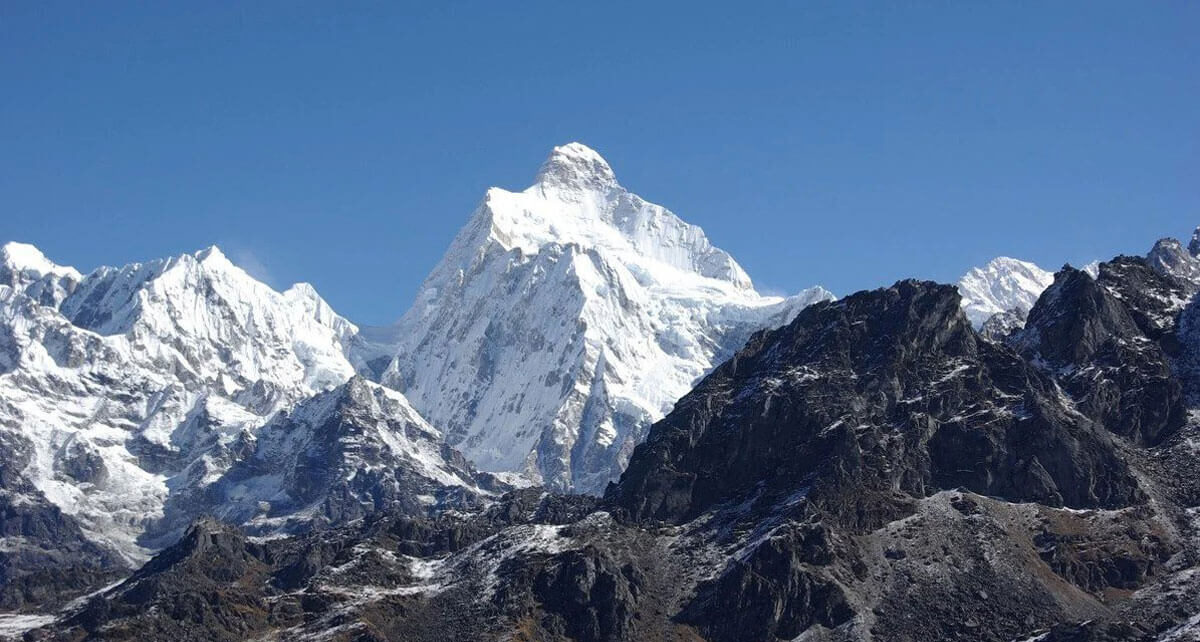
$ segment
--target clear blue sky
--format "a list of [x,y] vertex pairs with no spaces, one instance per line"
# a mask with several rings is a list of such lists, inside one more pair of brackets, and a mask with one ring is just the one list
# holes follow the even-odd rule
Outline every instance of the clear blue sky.
[[819,282],[841,294],[911,275],[950,281],[967,268],[1004,253],[1048,266],[1144,250],[1160,235],[1185,236],[1200,218],[1200,2],[933,2],[655,3],[592,3],[0,2],[0,239],[34,242],[55,260],[84,269],[181,253],[215,243],[277,287],[308,280],[342,313],[361,323],[389,322],[406,310],[419,284],[490,184],[523,189],[552,145],[578,139],[605,154],[626,186],[705,228],[765,289],[788,292]]

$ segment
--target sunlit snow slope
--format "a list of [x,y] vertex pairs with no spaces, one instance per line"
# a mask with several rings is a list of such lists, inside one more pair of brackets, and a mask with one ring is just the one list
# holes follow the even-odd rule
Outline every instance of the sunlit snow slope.
[[415,303],[396,329],[401,345],[382,381],[403,391],[416,408],[483,470],[519,472],[557,488],[596,492],[619,474],[648,425],[663,416],[697,379],[742,345],[753,331],[786,323],[801,307],[832,296],[818,286],[786,299],[756,293],[748,276],[730,255],[712,245],[701,229],[623,189],[606,160],[585,145],[573,143],[555,148],[530,187],[518,193],[492,187],[421,288]]
[[[0,249],[0,446],[0,470],[6,471],[0,492],[29,495],[14,502],[49,502],[78,522],[87,538],[117,550],[131,563],[177,534],[195,515],[223,509],[220,496],[207,492],[238,462],[251,458],[262,463],[254,472],[281,483],[246,486],[228,501],[259,508],[281,521],[306,510],[297,497],[320,501],[309,478],[287,486],[299,454],[282,470],[272,470],[257,441],[261,426],[308,426],[278,418],[280,413],[324,390],[340,387],[356,373],[348,356],[356,328],[329,308],[310,286],[300,284],[280,294],[249,276],[214,248],[169,259],[98,270],[88,275],[52,264],[34,247],[12,242]],[[432,461],[442,456],[440,435],[421,420],[386,411],[360,428],[345,417],[374,415],[347,404],[324,433],[339,459],[328,464],[348,477],[380,468],[402,468],[425,480],[427,470],[456,470],[455,487],[474,483],[461,463]],[[364,408],[404,409],[403,399],[372,405],[363,381],[337,399],[363,400]],[[371,442],[372,461],[340,454]],[[362,482],[340,496],[352,503]],[[431,486],[413,481],[406,486],[433,493]],[[390,470],[380,478],[389,484],[397,475]],[[344,490],[332,480],[321,488]],[[353,436],[369,429],[370,441]],[[431,478],[435,487],[446,475],[441,473]]]
[[1023,323],[1024,318],[1042,292],[1053,282],[1053,273],[1042,269],[1033,263],[1006,257],[998,257],[982,267],[973,268],[960,279],[957,286],[962,297],[962,305],[968,318],[977,328],[994,315],[1002,313],[1015,313]]

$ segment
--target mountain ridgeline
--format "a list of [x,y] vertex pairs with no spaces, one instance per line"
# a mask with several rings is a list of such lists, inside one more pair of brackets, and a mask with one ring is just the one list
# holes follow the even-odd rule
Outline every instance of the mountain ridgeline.
[[436,513],[386,512],[302,536],[257,540],[218,522],[202,522],[125,582],[69,610],[52,625],[29,633],[33,639],[106,638],[424,640],[462,639],[685,640],[1188,640],[1200,609],[1196,511],[1200,497],[1196,447],[1200,426],[1195,415],[1197,283],[1142,257],[1117,257],[1091,274],[1065,266],[1033,305],[1024,327],[1000,339],[984,335],[968,320],[956,287],[914,280],[806,307],[786,326],[759,332],[680,400],[634,451],[628,468],[600,499],[528,489],[510,492],[478,507]]
[[0,631],[35,640],[849,640],[1200,640],[1200,229],[1188,245],[1164,238],[1149,253],[1051,273],[1007,257],[971,271],[955,286],[912,280],[836,299],[818,288],[787,299],[759,295],[745,272],[698,229],[624,189],[598,153],[575,143],[556,149],[525,192],[491,189],[423,287],[412,310],[392,329],[361,329],[336,314],[305,284],[278,293],[249,277],[216,250],[87,274],[55,265],[30,246],[9,243],[0,254],[0,604]]

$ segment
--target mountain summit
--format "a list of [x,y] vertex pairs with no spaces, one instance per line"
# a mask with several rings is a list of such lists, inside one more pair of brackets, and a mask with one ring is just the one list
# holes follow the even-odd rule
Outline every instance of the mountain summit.
[[1022,322],[1025,316],[1033,306],[1039,295],[1053,282],[1053,274],[1030,262],[1006,257],[997,257],[982,267],[971,268],[956,284],[962,297],[962,305],[968,318],[978,328],[993,316],[1008,313],[1016,314]]
[[802,306],[832,296],[818,287],[787,299],[760,295],[743,269],[728,253],[712,245],[704,231],[621,187],[610,165],[597,152],[577,142],[554,148],[530,187],[519,193],[492,187],[422,286],[415,303],[396,329],[401,343],[382,381],[401,390],[431,423],[445,431],[448,441],[486,471],[515,471],[556,488],[597,492],[617,476],[650,422],[662,417],[696,380],[743,344],[753,331],[787,322]]
[[583,187],[619,187],[614,173],[609,163],[594,150],[578,142],[573,142],[555,148],[540,169],[534,183],[542,186]]

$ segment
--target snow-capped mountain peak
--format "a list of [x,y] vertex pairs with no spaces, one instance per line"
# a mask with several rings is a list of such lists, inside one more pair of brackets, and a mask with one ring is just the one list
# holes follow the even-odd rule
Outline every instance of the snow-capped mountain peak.
[[561,146],[555,147],[540,169],[535,179],[535,185],[545,190],[565,189],[582,190],[602,190],[618,186],[616,176],[608,162],[596,151],[581,143],[574,142]]
[[170,258],[98,269],[87,275],[54,265],[33,247],[9,243],[0,254],[0,394],[0,466],[15,474],[0,480],[0,493],[12,479],[77,521],[86,537],[119,550],[126,559],[136,560],[194,516],[206,489],[253,447],[255,431],[277,414],[320,392],[343,384],[356,373],[349,353],[358,329],[334,312],[310,285],[298,284],[282,294],[254,279],[215,247]]
[[662,416],[694,381],[740,346],[752,331],[787,322],[803,305],[832,296],[817,288],[788,299],[758,295],[746,273],[729,254],[713,246],[701,229],[620,186],[610,165],[595,151],[577,142],[555,148],[529,188],[516,192],[493,187],[428,278],[395,334],[402,339],[383,381],[404,391],[415,407],[482,469],[494,472],[524,472],[555,487],[597,491],[614,478],[649,423]]
[[1195,257],[1200,258],[1200,227],[1197,227],[1194,231],[1188,247],[1189,252]]
[[0,247],[0,285],[7,285],[46,305],[57,305],[71,293],[82,278],[81,274],[73,268],[58,265],[47,259],[41,251],[33,245],[16,242],[10,242]]
[[0,247],[0,267],[40,277],[46,275],[69,276],[78,280],[82,275],[72,267],[60,266],[47,259],[43,253],[34,245],[17,242],[9,242]]
[[357,326],[345,318],[337,314],[333,309],[319,294],[311,284],[304,282],[294,284],[282,293],[283,298],[291,303],[319,324],[333,329],[339,336],[346,337],[357,334],[358,330]]
[[547,245],[576,245],[583,249],[618,255],[639,274],[656,271],[675,279],[712,279],[720,282],[709,287],[722,287],[726,284],[742,289],[753,288],[748,276],[729,254],[713,246],[701,228],[685,222],[664,207],[647,202],[620,186],[610,166],[598,153],[578,142],[555,148],[530,187],[518,193],[498,188],[489,189],[481,206],[446,257],[462,268],[474,262],[481,246],[493,244],[506,251],[516,249],[531,256]]
[[1033,263],[1008,257],[997,257],[982,267],[971,268],[958,282],[958,289],[962,298],[962,306],[969,320],[978,328],[993,315],[1016,310],[1022,318],[1033,306],[1039,296],[1053,281],[1053,273],[1042,269]]
[[218,373],[233,378],[239,388],[263,379],[283,387],[300,385],[304,394],[339,384],[355,373],[346,356],[345,340],[355,331],[352,324],[338,316],[310,289],[301,288],[282,294],[250,276],[214,246],[198,252],[115,268],[101,268],[86,277],[61,306],[61,312],[75,325],[106,336],[123,335],[130,338],[132,347],[156,359],[178,362],[181,370],[192,372],[199,379],[210,380]]

